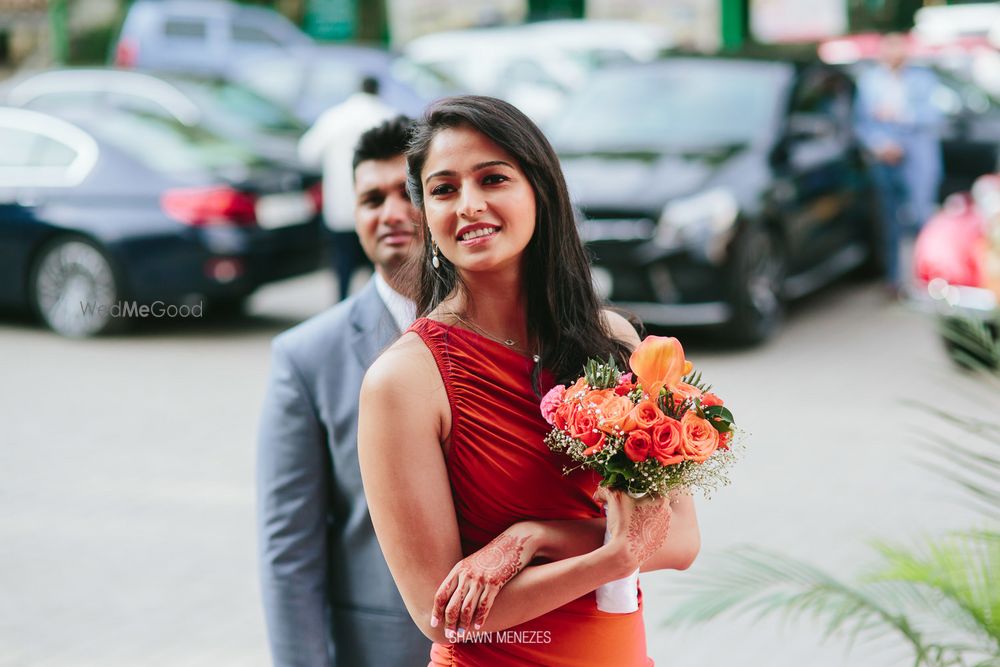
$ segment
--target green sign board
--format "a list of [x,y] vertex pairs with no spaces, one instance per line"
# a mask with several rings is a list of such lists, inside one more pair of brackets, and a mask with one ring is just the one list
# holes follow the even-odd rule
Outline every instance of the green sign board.
[[356,36],[357,30],[358,0],[308,0],[304,20],[304,29],[311,36],[320,41],[338,41],[351,40]]

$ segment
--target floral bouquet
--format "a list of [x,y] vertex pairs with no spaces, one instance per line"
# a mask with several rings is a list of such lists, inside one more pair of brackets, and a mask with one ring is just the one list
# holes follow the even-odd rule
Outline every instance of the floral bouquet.
[[[648,336],[635,350],[629,359],[630,372],[621,372],[610,357],[605,363],[592,358],[585,366],[585,374],[569,388],[557,384],[541,401],[541,414],[553,428],[544,441],[552,451],[566,454],[579,465],[566,469],[566,473],[581,467],[597,471],[602,477],[601,485],[629,493],[632,497],[663,496],[675,489],[687,492],[697,489],[707,494],[719,485],[729,483],[725,473],[735,457],[730,449],[735,426],[732,414],[685,358],[681,343],[674,338]],[[598,588],[598,607],[604,611],[626,613],[637,610],[637,572],[630,577]]]

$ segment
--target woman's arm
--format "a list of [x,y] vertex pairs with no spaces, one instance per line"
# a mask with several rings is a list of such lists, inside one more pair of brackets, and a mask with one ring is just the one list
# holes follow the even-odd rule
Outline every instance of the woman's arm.
[[[535,556],[550,561],[560,560],[593,551],[602,545],[606,523],[604,518],[589,519],[525,522],[533,533]],[[685,570],[692,564],[700,549],[700,534],[693,499],[689,494],[672,494],[670,530],[664,543],[640,568],[642,572],[666,569]]]
[[[439,585],[462,558],[458,526],[441,443],[450,430],[450,410],[446,393],[432,356],[417,336],[408,333],[373,364],[362,385],[359,421],[359,461],[373,524],[386,560],[410,614],[423,633],[434,641],[446,641],[443,624],[431,625],[431,613]],[[626,575],[632,563],[623,538],[586,554],[531,568],[507,584],[496,598],[486,630],[504,629],[541,615],[596,589],[601,585]]]

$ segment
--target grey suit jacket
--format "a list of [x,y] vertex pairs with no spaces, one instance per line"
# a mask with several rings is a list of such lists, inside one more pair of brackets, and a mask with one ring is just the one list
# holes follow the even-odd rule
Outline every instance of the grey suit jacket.
[[372,281],[360,294],[278,336],[272,344],[272,368],[259,430],[257,473],[257,511],[262,594],[274,664],[281,667],[379,667],[427,665],[430,643],[413,623],[396,588],[375,537],[363,491],[357,455],[357,425],[359,392],[364,373],[380,352],[400,334]]

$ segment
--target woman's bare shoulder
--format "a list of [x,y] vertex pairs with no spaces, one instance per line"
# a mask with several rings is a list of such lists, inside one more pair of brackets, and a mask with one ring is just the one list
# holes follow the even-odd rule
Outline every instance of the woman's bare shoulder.
[[409,388],[422,385],[424,389],[429,388],[428,382],[437,379],[440,384],[439,374],[433,354],[416,332],[406,332],[381,354],[373,363],[365,374],[365,385],[369,388],[377,388],[400,387]]
[[639,345],[640,341],[639,335],[634,326],[621,314],[611,309],[606,309],[602,311],[607,327],[612,336],[624,343],[633,348]]

